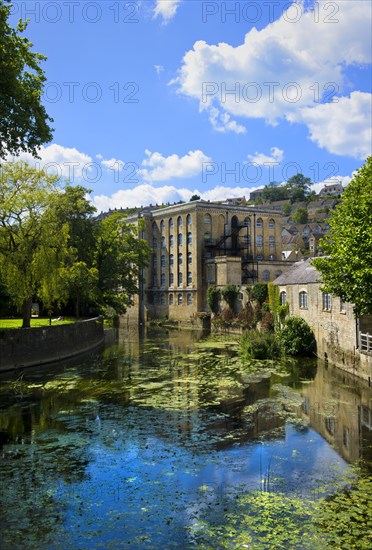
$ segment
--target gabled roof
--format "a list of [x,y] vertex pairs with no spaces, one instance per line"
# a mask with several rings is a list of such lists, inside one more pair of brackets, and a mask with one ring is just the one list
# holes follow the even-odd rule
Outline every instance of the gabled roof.
[[274,280],[274,284],[282,286],[286,285],[299,284],[304,284],[321,282],[321,276],[314,266],[312,266],[309,259],[297,262],[276,279]]

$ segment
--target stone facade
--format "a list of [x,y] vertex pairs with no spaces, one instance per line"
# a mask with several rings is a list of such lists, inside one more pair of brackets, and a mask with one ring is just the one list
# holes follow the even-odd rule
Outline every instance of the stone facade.
[[151,251],[149,266],[143,271],[140,282],[140,292],[127,316],[134,321],[144,322],[152,318],[171,318],[177,320],[184,320],[192,318],[198,313],[207,311],[207,290],[209,285],[225,286],[227,284],[251,284],[258,281],[272,281],[292,264],[281,259],[281,213],[269,209],[227,204],[213,203],[199,200],[164,208],[145,208],[135,217],[128,217],[128,223],[135,223],[139,218],[143,220],[145,226],[141,235],[149,244]]
[[338,366],[369,381],[372,379],[372,358],[370,354],[361,353],[359,349],[359,324],[368,322],[366,317],[356,321],[352,304],[342,302],[338,297],[322,292],[320,274],[307,260],[295,264],[284,274],[273,282],[278,285],[282,304],[288,303],[290,316],[298,316],[303,318],[309,325],[313,331],[317,342],[317,353],[319,357],[327,359]]

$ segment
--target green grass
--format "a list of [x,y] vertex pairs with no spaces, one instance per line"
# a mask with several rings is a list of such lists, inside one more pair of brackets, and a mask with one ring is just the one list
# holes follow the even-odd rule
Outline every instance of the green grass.
[[[0,329],[15,328],[22,328],[22,319],[18,318],[14,318],[12,319],[0,319]],[[32,328],[49,326],[49,318],[47,317],[45,318],[31,318],[31,322],[30,324]],[[58,317],[52,317],[52,325],[53,326],[72,323],[76,321],[76,319],[72,317],[65,317],[63,321],[53,321],[55,319]]]

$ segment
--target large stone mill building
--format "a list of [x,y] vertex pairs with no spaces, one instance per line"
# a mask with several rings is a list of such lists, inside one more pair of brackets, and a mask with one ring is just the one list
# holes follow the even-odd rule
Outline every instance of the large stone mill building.
[[130,320],[142,322],[150,319],[167,317],[176,320],[188,320],[198,313],[208,311],[207,302],[207,290],[209,285],[216,285],[222,287],[229,284],[240,285],[252,284],[258,281],[273,281],[291,264],[282,260],[281,243],[281,214],[274,210],[230,204],[215,203],[199,200],[161,208],[144,208],[137,215],[128,217],[128,223],[136,223],[140,217],[144,220],[145,228],[140,236],[148,242],[151,252],[149,264],[140,276],[140,292],[128,314]]

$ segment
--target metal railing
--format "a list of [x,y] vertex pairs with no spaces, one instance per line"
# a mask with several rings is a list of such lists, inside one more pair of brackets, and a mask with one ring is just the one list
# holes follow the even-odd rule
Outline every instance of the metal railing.
[[372,336],[368,333],[359,333],[359,348],[361,352],[372,352]]

